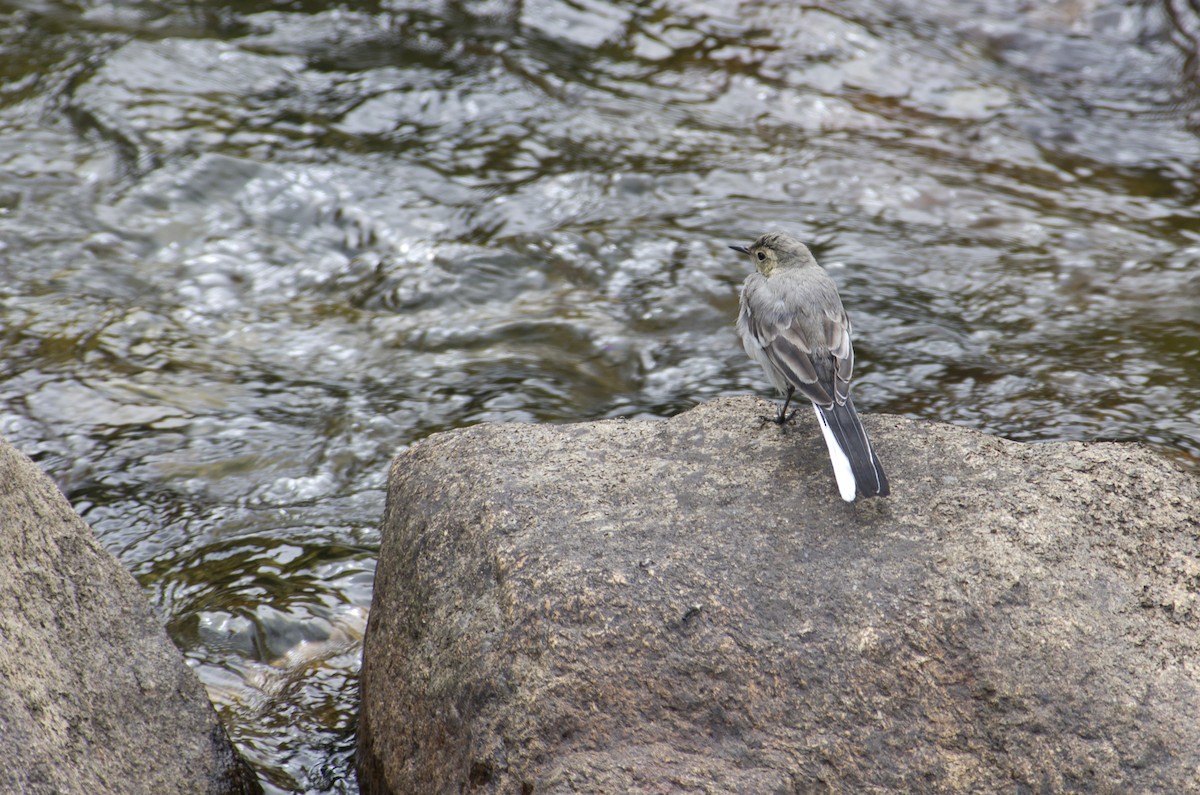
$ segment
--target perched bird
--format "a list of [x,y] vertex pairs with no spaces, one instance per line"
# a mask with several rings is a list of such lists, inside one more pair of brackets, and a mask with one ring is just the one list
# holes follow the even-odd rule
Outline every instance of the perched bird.
[[775,422],[783,426],[795,414],[786,413],[795,392],[812,402],[828,448],[841,497],[848,502],[855,500],[856,488],[865,496],[888,496],[890,485],[865,433],[850,396],[853,361],[851,326],[834,282],[805,245],[784,233],[771,231],[749,246],[730,247],[754,258],[757,270],[746,278],[741,293],[737,332],[749,357],[758,363],[786,400]]

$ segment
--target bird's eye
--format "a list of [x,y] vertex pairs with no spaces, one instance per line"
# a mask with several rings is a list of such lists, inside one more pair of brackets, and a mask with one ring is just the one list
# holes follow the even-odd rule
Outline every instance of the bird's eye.
[[765,253],[761,250],[756,253],[757,258],[759,262],[765,261],[766,257]]

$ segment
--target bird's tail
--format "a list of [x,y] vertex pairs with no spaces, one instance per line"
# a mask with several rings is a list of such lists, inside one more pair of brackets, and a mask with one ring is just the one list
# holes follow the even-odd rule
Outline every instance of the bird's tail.
[[882,467],[871,446],[851,400],[848,396],[845,404],[835,403],[827,408],[814,405],[829,451],[840,493],[843,499],[849,502],[855,499],[856,486],[866,496],[887,496],[890,492],[890,486]]

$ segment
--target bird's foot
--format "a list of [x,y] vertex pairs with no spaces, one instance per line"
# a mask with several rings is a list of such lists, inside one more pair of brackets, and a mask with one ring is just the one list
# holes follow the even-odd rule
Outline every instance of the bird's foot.
[[760,424],[760,428],[769,423],[778,426],[782,428],[792,422],[799,409],[795,409],[785,415],[781,413],[773,417],[765,415],[759,415],[758,419]]

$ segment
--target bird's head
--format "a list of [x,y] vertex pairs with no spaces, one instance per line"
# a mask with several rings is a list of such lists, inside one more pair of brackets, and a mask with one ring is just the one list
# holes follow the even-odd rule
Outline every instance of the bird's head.
[[763,235],[749,246],[729,246],[734,250],[751,256],[754,260],[758,272],[769,277],[777,268],[798,267],[816,263],[811,253],[805,245],[783,232],[771,232]]

